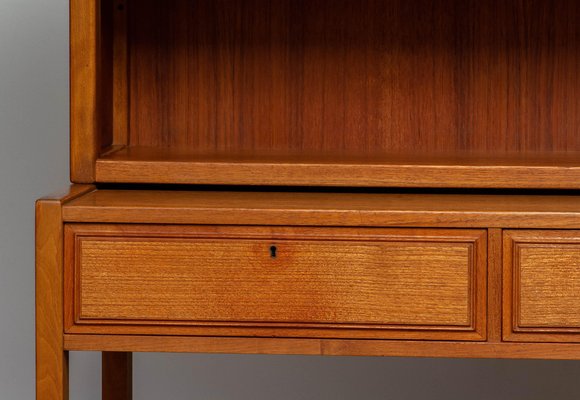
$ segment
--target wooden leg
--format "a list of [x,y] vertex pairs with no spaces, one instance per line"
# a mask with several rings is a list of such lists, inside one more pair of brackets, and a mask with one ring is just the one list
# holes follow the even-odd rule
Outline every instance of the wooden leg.
[[68,352],[60,351],[47,351],[47,346],[37,346],[36,367],[36,400],[69,400],[68,370]]
[[37,202],[36,248],[36,400],[68,400],[68,355],[63,346],[63,232],[61,216],[61,201],[47,200]]
[[102,352],[102,400],[132,400],[132,353],[118,352]]
[[63,254],[64,228],[62,218],[62,204],[88,192],[92,191],[94,187],[87,185],[75,185],[63,196],[39,200],[36,204],[36,396],[37,400],[68,400],[69,396],[68,379],[68,353],[64,348],[64,291]]

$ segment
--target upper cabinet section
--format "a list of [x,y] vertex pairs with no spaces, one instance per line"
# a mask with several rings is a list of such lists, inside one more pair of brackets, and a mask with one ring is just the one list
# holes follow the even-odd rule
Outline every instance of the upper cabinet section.
[[90,182],[409,187],[580,188],[580,2],[573,0],[444,0],[138,0],[71,0],[71,161],[73,182]]

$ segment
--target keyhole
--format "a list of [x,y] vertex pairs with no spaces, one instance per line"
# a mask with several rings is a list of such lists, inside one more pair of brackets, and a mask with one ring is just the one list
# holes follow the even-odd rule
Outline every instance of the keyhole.
[[275,246],[271,246],[270,249],[270,254],[271,258],[276,258],[277,256],[277,247]]

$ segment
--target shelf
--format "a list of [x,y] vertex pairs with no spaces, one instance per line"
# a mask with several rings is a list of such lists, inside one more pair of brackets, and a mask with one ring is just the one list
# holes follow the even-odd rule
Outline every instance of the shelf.
[[397,154],[382,155],[300,154],[267,152],[261,153],[204,153],[180,149],[145,147],[127,147],[109,153],[96,160],[96,182],[109,183],[237,185],[335,186],[374,187],[491,188],[564,189],[580,189],[580,152],[556,153],[485,155],[463,153],[443,155]]
[[137,223],[239,225],[272,225],[394,227],[413,226],[431,227],[476,228],[483,227],[575,229],[580,228],[580,196],[500,195],[431,194],[348,193],[284,192],[137,190],[97,190],[66,204],[63,208],[63,219],[67,222],[90,223]]

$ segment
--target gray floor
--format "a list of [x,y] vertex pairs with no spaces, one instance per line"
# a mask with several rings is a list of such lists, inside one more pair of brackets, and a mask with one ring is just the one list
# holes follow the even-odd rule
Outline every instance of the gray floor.
[[[420,399],[523,400],[580,399],[580,362],[568,362],[489,360],[394,359],[374,358],[274,356],[251,356],[151,354],[137,354],[135,358],[135,400],[169,399],[173,400],[206,399],[237,400],[275,399],[279,400],[312,399],[358,400],[379,399],[416,400]],[[73,368],[73,400],[98,400],[97,391],[87,398],[86,387],[98,387],[98,356],[78,353],[73,358],[73,364],[78,363],[83,369]]]

